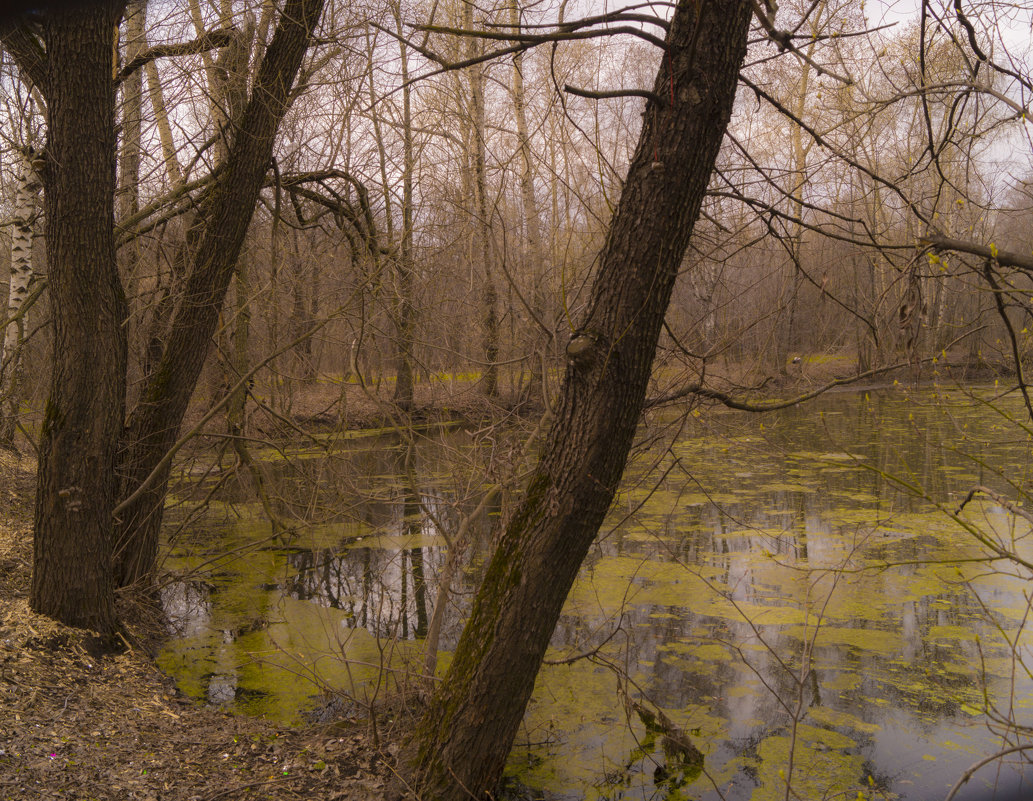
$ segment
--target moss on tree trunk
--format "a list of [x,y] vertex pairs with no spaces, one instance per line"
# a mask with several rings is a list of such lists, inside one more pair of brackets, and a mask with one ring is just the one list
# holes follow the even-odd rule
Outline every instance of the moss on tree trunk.
[[553,428],[522,503],[500,539],[449,669],[402,757],[402,776],[424,801],[480,798],[498,783],[565,598],[608,510],[621,477],[636,430],[666,309],[730,115],[740,66],[745,53],[751,5],[743,0],[717,0],[703,4],[681,0],[674,14],[651,99],[646,102],[643,129],[601,257],[589,307],[575,337],[581,348],[569,360]]

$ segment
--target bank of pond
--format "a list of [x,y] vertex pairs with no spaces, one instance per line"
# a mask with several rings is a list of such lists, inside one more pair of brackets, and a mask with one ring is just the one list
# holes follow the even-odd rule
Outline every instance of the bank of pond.
[[[1013,751],[979,769],[953,796],[968,801],[1033,797],[1033,771],[1022,771],[1033,697],[1029,646],[1031,526],[1021,502],[1030,485],[1031,429],[1020,395],[986,387],[836,393],[794,408],[761,415],[714,409],[667,410],[646,422],[616,502],[566,604],[508,769],[507,787],[514,796],[553,799],[944,799],[969,767],[998,751]],[[517,457],[498,436],[441,426],[405,438],[392,432],[259,454],[267,494],[292,530],[274,531],[247,483],[214,465],[186,465],[169,516],[164,601],[174,632],[159,660],[184,691],[204,702],[293,722],[326,712],[359,719],[391,692],[415,686],[447,551],[447,533],[476,508],[495,472]],[[476,525],[444,618],[438,671],[444,671],[490,546],[493,507]]]

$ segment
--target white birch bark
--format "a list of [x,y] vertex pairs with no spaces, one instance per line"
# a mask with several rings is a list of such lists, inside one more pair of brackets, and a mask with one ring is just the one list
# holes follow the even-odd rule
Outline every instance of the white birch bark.
[[0,395],[3,405],[0,415],[0,444],[13,446],[16,418],[21,400],[21,348],[25,331],[24,306],[30,295],[33,272],[33,244],[39,221],[39,197],[42,186],[38,170],[40,164],[37,154],[27,147],[18,151],[15,180],[17,184],[12,218],[10,279],[4,318],[4,332],[0,357]]

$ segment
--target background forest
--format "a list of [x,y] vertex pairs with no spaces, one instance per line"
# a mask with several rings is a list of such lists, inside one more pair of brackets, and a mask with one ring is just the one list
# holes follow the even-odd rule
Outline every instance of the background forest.
[[[555,370],[581,307],[639,130],[642,88],[655,68],[656,48],[602,16],[590,27],[581,17],[599,9],[545,6],[350,7],[331,4],[300,72],[223,310],[196,400],[211,403],[252,370],[254,413],[347,418],[348,384],[361,384],[406,409],[443,379],[479,382],[482,393],[541,399],[542,364]],[[690,376],[738,378],[745,385],[835,358],[843,375],[941,354],[975,368],[1010,362],[1012,347],[972,259],[929,256],[934,235],[1026,254],[1029,160],[1022,67],[1026,54],[1018,8],[979,7],[970,15],[984,40],[976,54],[955,14],[927,7],[924,15],[822,2],[781,8],[780,27],[794,36],[789,51],[757,32],[731,122],[667,321],[658,380],[675,387]],[[254,71],[271,33],[272,5],[131,6],[119,38],[117,245],[130,310],[130,407],[139,393],[182,282],[186,221],[225,155],[225,127],[254,82]],[[5,441],[43,400],[47,377],[46,244],[35,241],[28,285],[26,240],[41,231],[39,184],[26,153],[44,146],[46,106],[8,57],[4,85],[3,235],[14,256],[5,331]],[[442,69],[496,50],[525,28],[546,43],[459,69]],[[565,15],[591,34],[559,43],[550,26]],[[449,30],[477,27],[493,38],[459,37]],[[225,410],[240,415],[243,392]]]
[[[720,409],[771,413],[845,385],[995,382],[1022,402],[1001,413],[1009,437],[1027,442],[1033,407],[1025,376],[1033,356],[1033,275],[1030,7],[1007,3],[693,2],[607,6],[578,2],[339,3],[332,0],[190,0],[178,3],[109,0],[84,9],[33,8],[0,20],[0,192],[3,349],[0,353],[0,446],[39,457],[32,609],[114,637],[129,598],[162,598],[174,618],[196,588],[167,581],[201,569],[175,543],[213,508],[257,505],[262,537],[287,546],[321,526],[364,519],[389,485],[404,508],[405,537],[441,536],[445,550],[399,549],[401,563],[382,567],[416,615],[367,625],[385,638],[424,640],[419,671],[434,676],[441,647],[448,667],[400,756],[402,778],[428,798],[459,798],[493,789],[501,774],[569,590],[615,495],[629,452],[641,457]],[[623,672],[624,707],[686,765],[699,754],[667,717],[637,701]],[[960,505],[934,500],[956,522],[975,495],[992,498],[1017,521],[1027,484],[1019,477],[976,485]],[[965,522],[989,563],[1029,575],[1022,545]],[[431,439],[452,485],[447,496],[419,486],[421,451]],[[348,452],[350,439],[373,428],[391,435],[391,444],[366,463]],[[672,444],[637,481],[656,493],[670,476]],[[927,501],[933,489],[880,465],[880,475]],[[813,641],[790,673],[802,699]],[[1010,713],[1001,724],[1012,754],[1025,730]],[[476,709],[494,708],[505,722],[483,726]],[[437,436],[454,424],[466,440]]]

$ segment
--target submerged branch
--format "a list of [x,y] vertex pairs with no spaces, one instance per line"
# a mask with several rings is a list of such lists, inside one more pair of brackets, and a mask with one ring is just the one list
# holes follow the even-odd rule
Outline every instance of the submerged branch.
[[705,387],[697,383],[689,384],[666,395],[646,400],[645,407],[650,408],[672,402],[690,396],[704,397],[715,400],[729,408],[752,412],[767,412],[787,408],[812,399],[836,387],[848,385],[873,376],[908,366],[911,362],[899,362],[892,365],[872,369],[852,376],[835,379],[813,390],[793,398],[755,403],[742,399],[738,399],[725,392]]
[[[755,403],[742,399],[738,399],[727,393],[703,386],[696,381],[666,395],[645,400],[645,408],[651,408],[690,396],[705,397],[719,402],[728,408],[752,412],[768,412],[790,407],[810,400],[836,387],[849,385],[861,380],[910,366],[915,366],[936,361],[940,357],[931,356],[921,359],[903,362],[871,369],[855,375],[835,379],[815,389],[792,398]],[[960,341],[974,332],[969,331],[953,340],[942,349],[945,353]]]

